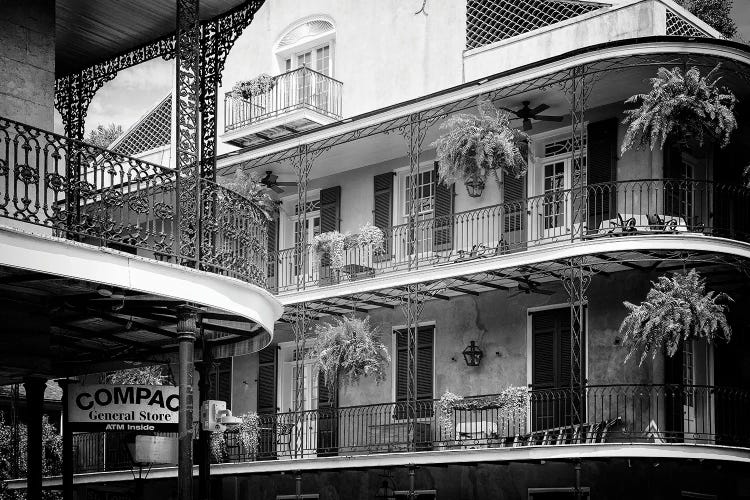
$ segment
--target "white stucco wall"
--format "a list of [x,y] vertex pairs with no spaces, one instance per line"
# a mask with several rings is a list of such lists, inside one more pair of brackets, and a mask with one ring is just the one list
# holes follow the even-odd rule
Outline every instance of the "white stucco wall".
[[[254,77],[261,73],[276,75],[283,72],[274,53],[275,46],[282,35],[297,22],[317,16],[327,18],[335,25],[334,62],[333,77],[343,82],[343,115],[347,117],[387,106],[462,83],[462,53],[465,43],[465,2],[446,0],[430,1],[427,7],[429,15],[415,14],[423,2],[416,0],[319,0],[313,1],[276,0],[263,4],[252,23],[239,38],[228,56],[219,95],[222,102],[224,95],[237,81]],[[219,131],[223,132],[223,103],[219,103]],[[230,146],[219,144],[219,153],[234,149]]]

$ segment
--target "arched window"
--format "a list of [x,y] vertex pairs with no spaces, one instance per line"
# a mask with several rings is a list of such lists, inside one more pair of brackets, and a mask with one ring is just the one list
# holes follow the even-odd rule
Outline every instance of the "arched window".
[[304,66],[327,76],[333,76],[334,71],[333,58],[333,53],[335,38],[335,29],[332,21],[322,18],[314,18],[294,25],[281,36],[276,47],[276,52],[281,72],[287,72]]

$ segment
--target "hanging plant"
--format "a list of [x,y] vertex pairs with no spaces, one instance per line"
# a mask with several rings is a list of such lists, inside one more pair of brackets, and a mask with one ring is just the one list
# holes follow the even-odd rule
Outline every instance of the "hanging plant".
[[233,86],[232,95],[236,98],[241,98],[246,100],[250,99],[254,96],[265,94],[271,91],[275,87],[276,78],[267,74],[263,73],[252,79],[238,82]]
[[260,208],[268,220],[272,220],[274,212],[277,210],[278,203],[270,194],[271,190],[261,183],[255,174],[247,174],[241,169],[237,169],[234,178],[227,180],[222,180],[221,184],[225,187],[239,194],[253,202]]
[[478,104],[479,116],[471,114],[457,114],[447,119],[439,128],[449,130],[431,145],[436,147],[436,154],[439,162],[438,173],[441,182],[447,185],[460,181],[464,182],[472,196],[479,196],[491,171],[499,184],[498,170],[502,170],[505,174],[519,177],[525,174],[527,169],[527,134],[510,126],[511,116],[506,112],[495,108],[490,101],[483,100]]
[[316,362],[317,369],[323,372],[325,383],[332,391],[339,381],[348,384],[357,382],[363,377],[373,377],[377,384],[385,380],[388,366],[391,360],[386,347],[382,342],[379,330],[371,326],[368,318],[362,319],[346,316],[329,323],[318,324],[315,329],[316,338],[313,345],[312,355]]
[[668,356],[672,357],[683,342],[692,338],[704,338],[710,343],[717,337],[730,341],[731,330],[726,317],[727,306],[720,301],[733,301],[727,294],[706,290],[706,282],[694,268],[686,274],[676,273],[671,277],[661,275],[657,282],[653,282],[645,301],[638,306],[626,301],[624,304],[630,311],[620,326],[620,333],[623,337],[623,345],[629,349],[625,362],[637,351],[642,351],[639,366],[650,353],[652,360],[661,350],[665,350]]
[[529,402],[529,393],[527,388],[522,386],[509,386],[498,395],[489,397],[466,399],[450,392],[445,392],[440,399],[438,406],[438,420],[444,432],[448,433],[452,431],[454,421],[453,417],[456,410],[480,411],[490,409],[497,412],[498,417],[508,419],[512,418],[521,421],[525,421]]
[[622,122],[628,126],[621,148],[622,154],[631,149],[645,147],[662,149],[669,138],[678,140],[688,147],[703,145],[707,135],[715,140],[724,148],[729,142],[731,134],[738,126],[733,110],[737,102],[733,93],[725,87],[717,85],[721,78],[713,76],[720,66],[719,65],[703,77],[697,67],[692,67],[685,73],[677,66],[672,71],[662,67],[658,69],[657,77],[651,79],[651,90],[645,94],[636,94],[624,102],[640,104],[636,109],[626,110],[626,117]]
[[211,433],[210,446],[211,454],[215,462],[220,463],[225,462],[226,448],[226,443],[225,436],[223,431],[215,431]]

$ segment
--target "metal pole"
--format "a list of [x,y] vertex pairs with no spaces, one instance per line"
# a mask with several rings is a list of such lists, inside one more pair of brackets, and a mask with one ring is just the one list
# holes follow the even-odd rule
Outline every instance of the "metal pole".
[[581,463],[579,459],[575,464],[576,481],[575,486],[575,496],[576,500],[582,500],[581,483]]
[[409,467],[409,498],[410,500],[414,500],[415,497],[416,499],[415,488],[415,471],[416,467],[412,465],[412,466]]
[[296,471],[295,476],[295,495],[297,500],[300,500],[302,497],[302,478],[301,471]]
[[192,500],[193,496],[193,399],[194,343],[196,339],[197,309],[186,305],[177,307],[178,321],[177,329],[179,346],[179,411],[178,434],[178,500]]
[[24,387],[26,392],[27,410],[27,500],[42,500],[42,495],[43,459],[42,424],[43,402],[46,380],[38,377],[29,377],[24,379]]
[[[206,431],[201,428],[199,435],[199,500],[211,500],[211,495],[210,470],[211,454],[210,447],[211,431]],[[210,373],[213,360],[211,346],[204,342],[202,353],[202,360],[198,365],[199,379],[199,401],[201,406],[208,399],[210,387]]]
[[73,438],[69,423],[68,395],[70,381],[66,379],[56,381],[62,390],[62,422],[61,426],[62,436],[62,471],[63,493],[63,500],[73,500],[74,496],[73,489],[74,460],[73,453]]

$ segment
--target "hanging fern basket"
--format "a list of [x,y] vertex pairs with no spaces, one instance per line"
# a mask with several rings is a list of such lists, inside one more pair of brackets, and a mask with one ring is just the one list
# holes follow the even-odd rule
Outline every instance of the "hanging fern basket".
[[649,355],[653,360],[659,352],[665,352],[669,357],[673,356],[684,342],[691,339],[704,339],[710,343],[719,338],[729,341],[732,333],[726,317],[727,303],[733,301],[727,294],[706,290],[706,280],[693,268],[689,273],[677,273],[672,276],[663,276],[653,283],[644,302],[638,305],[627,302],[623,303],[630,311],[620,326],[620,332],[623,336],[623,345],[629,349],[625,361],[641,350],[640,365]]

